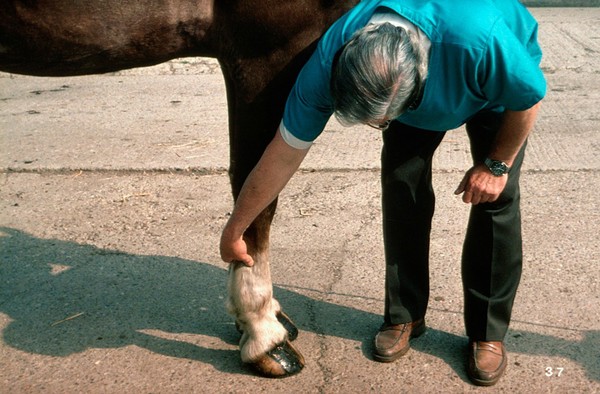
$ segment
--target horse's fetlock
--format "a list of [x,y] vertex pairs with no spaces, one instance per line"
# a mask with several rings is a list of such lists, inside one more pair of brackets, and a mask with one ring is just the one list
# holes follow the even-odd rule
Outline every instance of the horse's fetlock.
[[[254,320],[246,325],[247,330],[242,337],[244,344],[240,341],[242,360],[245,362],[252,362],[271,350],[276,346],[284,341],[287,337],[287,330],[278,322],[276,318],[264,318],[259,320]],[[247,338],[243,337],[247,334]]]

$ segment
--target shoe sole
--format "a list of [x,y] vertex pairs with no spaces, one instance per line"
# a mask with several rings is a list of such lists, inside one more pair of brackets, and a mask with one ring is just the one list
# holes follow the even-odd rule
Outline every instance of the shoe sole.
[[473,384],[477,386],[485,387],[489,387],[494,385],[500,380],[500,376],[492,380],[482,380],[474,378],[470,376],[469,377],[470,379]]
[[[383,356],[378,354],[374,352],[373,356],[376,361],[384,363],[389,363],[395,361],[407,353],[410,349],[410,344],[402,350],[390,356]],[[425,323],[423,321],[423,324],[418,326],[413,329],[411,333],[409,338],[412,339],[416,338],[424,334],[427,328]]]

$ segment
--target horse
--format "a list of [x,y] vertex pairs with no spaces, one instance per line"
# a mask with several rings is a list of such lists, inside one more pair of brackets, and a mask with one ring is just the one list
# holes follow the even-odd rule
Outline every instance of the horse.
[[[148,0],[130,1],[108,0],[71,1],[55,0],[5,0],[0,3],[0,71],[37,76],[68,76],[106,73],[124,69],[154,65],[176,58],[197,56],[217,58],[223,73],[227,96],[230,151],[229,175],[232,193],[235,201],[244,182],[277,130],[287,97],[299,72],[314,50],[319,38],[331,24],[356,4],[358,0]],[[277,198],[252,224],[243,235],[255,263],[251,268],[238,263],[231,264],[229,269],[227,307],[242,334],[239,345],[242,362],[249,365],[260,375],[267,377],[286,377],[300,372],[304,365],[304,357],[290,342],[297,336],[298,330],[273,296],[269,264],[269,231],[277,203]]]

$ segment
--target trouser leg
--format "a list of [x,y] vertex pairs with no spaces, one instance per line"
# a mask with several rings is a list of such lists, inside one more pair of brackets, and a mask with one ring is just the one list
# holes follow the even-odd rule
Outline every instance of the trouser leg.
[[417,320],[425,315],[429,294],[429,274],[428,270],[430,229],[435,203],[435,199],[431,181],[431,165],[433,153],[443,138],[444,132],[433,132],[409,127],[393,121],[389,129],[385,131],[383,137],[384,143],[382,153],[382,190],[383,230],[386,265],[385,306],[384,321],[389,324],[399,324]]
[[[524,157],[524,145],[511,168],[506,186],[496,202],[472,205],[463,251],[462,266],[463,285],[465,301],[465,321],[467,334],[472,340],[489,341],[502,341],[507,332],[513,305],[522,270],[522,248],[519,181],[521,165]],[[482,113],[471,120],[467,125],[473,159],[477,163],[482,163],[490,149],[500,125],[501,114],[491,113]]]

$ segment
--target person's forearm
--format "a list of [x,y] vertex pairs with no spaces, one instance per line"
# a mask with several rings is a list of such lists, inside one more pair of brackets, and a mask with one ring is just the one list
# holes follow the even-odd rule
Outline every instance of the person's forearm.
[[248,177],[238,197],[231,216],[224,231],[234,238],[240,237],[261,212],[275,199],[296,171],[309,150],[300,150],[290,147],[278,132],[267,148],[256,166]]
[[519,151],[532,130],[540,105],[540,101],[536,105],[524,111],[505,111],[502,124],[488,157],[492,159],[502,161],[511,166]]

